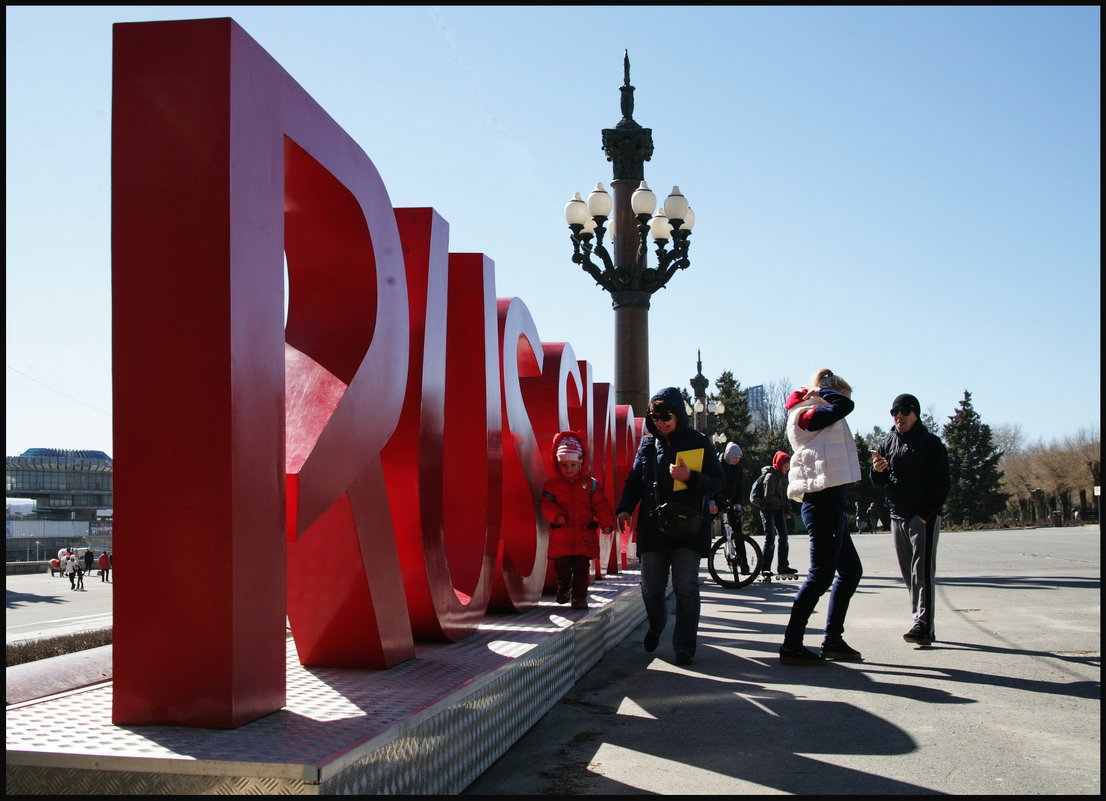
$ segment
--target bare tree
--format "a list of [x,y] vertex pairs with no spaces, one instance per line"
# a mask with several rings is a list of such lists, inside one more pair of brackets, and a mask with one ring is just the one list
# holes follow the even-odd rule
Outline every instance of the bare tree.
[[1083,430],[1062,440],[1045,443],[1040,441],[1023,446],[1012,436],[1014,445],[1005,452],[1000,464],[1003,475],[1003,490],[1012,496],[1008,504],[1008,514],[1026,522],[1047,523],[1053,510],[1059,510],[1064,520],[1071,519],[1073,509],[1081,509],[1081,516],[1093,509],[1091,499],[1096,480],[1093,466],[1100,463],[1100,437],[1097,431]]
[[992,427],[992,437],[994,445],[1005,454],[1009,454],[1021,449],[1024,438],[1019,424],[1001,424]]

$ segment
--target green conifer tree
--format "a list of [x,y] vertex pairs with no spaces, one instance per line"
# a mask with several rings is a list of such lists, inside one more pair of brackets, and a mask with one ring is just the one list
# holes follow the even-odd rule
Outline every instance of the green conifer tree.
[[[770,461],[771,452],[766,454],[766,446],[761,440],[760,434],[752,425],[747,392],[730,371],[724,371],[714,383],[717,392],[716,399],[723,403],[725,410],[718,418],[715,430],[727,436],[727,442],[735,442],[743,449],[742,463],[746,494],[759,474],[762,466]],[[743,507],[742,526],[745,533],[757,535],[761,533],[759,514],[748,502],[747,497],[740,501]]]
[[971,393],[965,390],[963,400],[942,431],[948,453],[951,485],[949,495],[944,508],[944,515],[950,525],[991,522],[1004,508],[1010,496],[1000,490],[1003,474],[997,467],[1003,453],[993,443],[991,427],[982,422],[971,403]]
[[715,432],[726,434],[728,441],[738,442],[743,448],[747,446],[741,440],[745,435],[750,423],[750,417],[746,392],[730,371],[726,371],[714,382],[718,394],[713,397],[724,404],[724,412],[718,416],[714,428]]

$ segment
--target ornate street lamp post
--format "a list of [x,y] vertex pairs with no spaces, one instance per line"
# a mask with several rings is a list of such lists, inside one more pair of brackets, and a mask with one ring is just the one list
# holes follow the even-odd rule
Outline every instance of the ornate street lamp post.
[[[645,416],[651,389],[649,383],[648,316],[651,295],[667,284],[677,270],[688,268],[689,235],[694,224],[694,213],[676,186],[658,210],[656,197],[644,180],[644,162],[651,158],[653,148],[651,129],[641,127],[632,117],[634,87],[630,84],[628,52],[624,58],[624,83],[621,89],[622,118],[613,129],[602,130],[603,149],[613,165],[612,196],[598,183],[585,202],[577,191],[565,207],[565,217],[571,232],[572,260],[595,279],[598,285],[611,294],[615,317],[615,377],[616,403],[632,405],[635,416]],[[648,267],[648,236],[653,237],[657,267]],[[603,237],[608,236],[615,253],[611,256]]]
[[689,380],[694,393],[694,403],[691,407],[691,411],[694,415],[693,420],[693,427],[702,432],[709,435],[716,448],[726,443],[728,439],[725,433],[714,432],[711,418],[725,413],[725,406],[721,401],[709,400],[706,395],[706,391],[709,385],[709,380],[702,373],[701,351],[698,355],[697,374]]

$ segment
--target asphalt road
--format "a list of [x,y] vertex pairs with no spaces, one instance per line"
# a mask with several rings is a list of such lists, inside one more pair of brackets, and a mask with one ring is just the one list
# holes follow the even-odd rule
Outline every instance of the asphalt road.
[[[466,790],[466,794],[620,795],[625,794],[1100,794],[1100,541],[1096,527],[943,534],[939,547],[937,644],[920,649],[901,640],[910,623],[908,598],[886,533],[855,537],[866,574],[849,612],[846,640],[864,653],[864,661],[815,667],[781,666],[776,655],[796,588],[792,582],[723,591],[704,574],[700,648],[693,666],[675,666],[667,629],[653,655],[642,651],[645,624],[609,653],[519,741]],[[806,645],[819,646],[826,605],[822,599],[811,620]],[[805,542],[792,543],[792,565],[804,569]]]
[[96,568],[84,577],[84,590],[71,590],[69,579],[60,575],[51,577],[49,572],[6,576],[6,642],[11,643],[25,639],[45,637],[109,628],[112,624],[112,583],[102,581]]

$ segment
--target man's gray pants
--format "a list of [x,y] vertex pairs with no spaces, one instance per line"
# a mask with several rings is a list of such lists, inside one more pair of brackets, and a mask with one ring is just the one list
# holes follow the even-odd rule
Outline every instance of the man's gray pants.
[[940,526],[940,516],[925,523],[916,515],[908,521],[897,517],[891,517],[891,530],[902,577],[909,591],[915,624],[920,622],[930,638],[935,640],[935,612],[936,600],[935,585],[936,555]]

